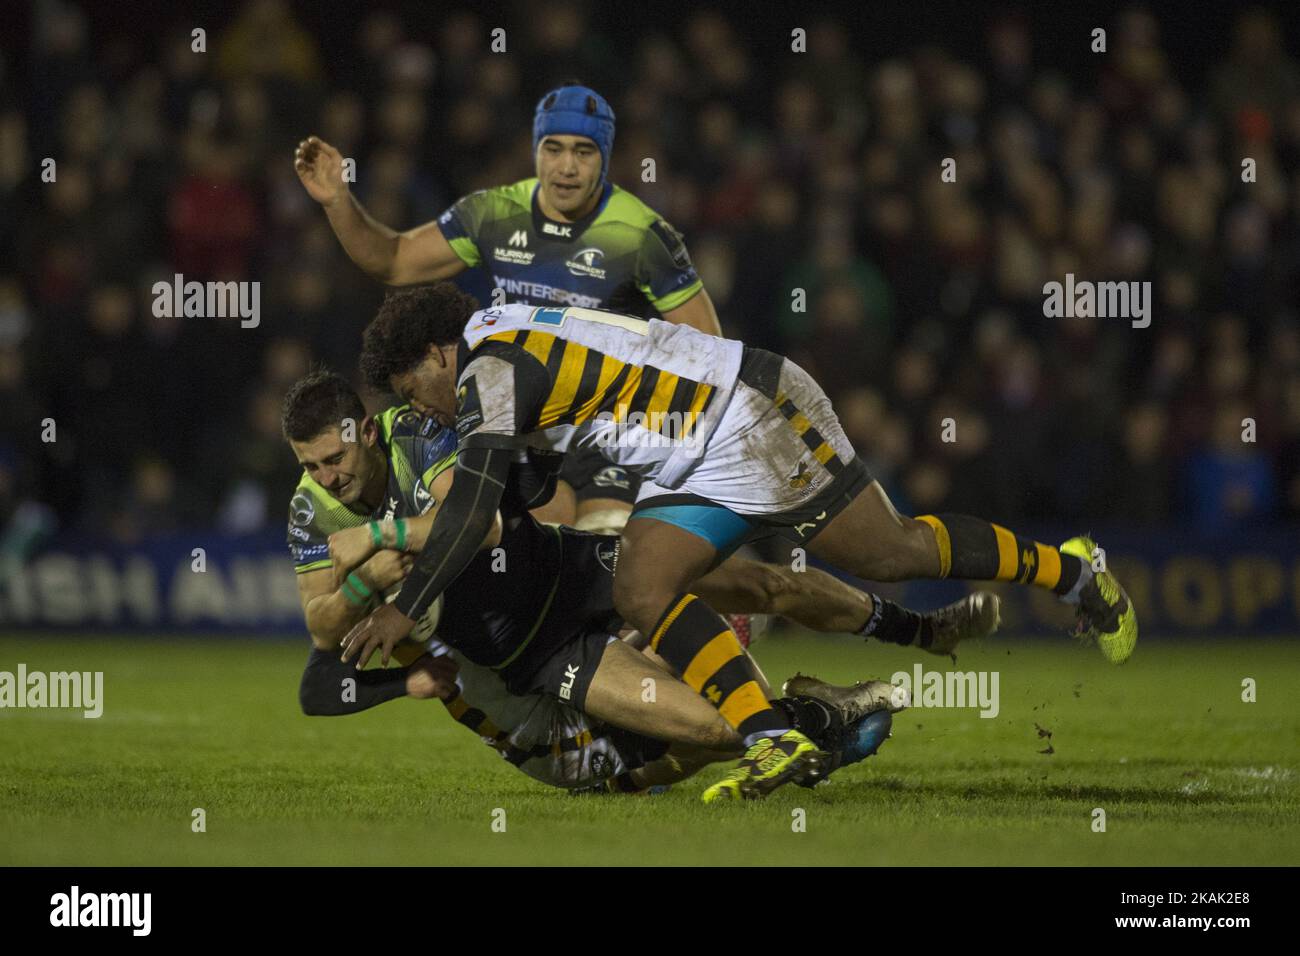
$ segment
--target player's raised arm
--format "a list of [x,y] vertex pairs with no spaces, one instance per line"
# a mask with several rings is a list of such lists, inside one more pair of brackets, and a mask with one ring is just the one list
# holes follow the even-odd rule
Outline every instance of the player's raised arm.
[[406,285],[436,281],[454,276],[466,267],[434,221],[404,232],[398,232],[372,218],[352,193],[343,177],[343,158],[337,149],[314,135],[300,142],[295,153],[294,168],[309,195],[324,208],[332,228],[350,258],[371,277],[391,285]]

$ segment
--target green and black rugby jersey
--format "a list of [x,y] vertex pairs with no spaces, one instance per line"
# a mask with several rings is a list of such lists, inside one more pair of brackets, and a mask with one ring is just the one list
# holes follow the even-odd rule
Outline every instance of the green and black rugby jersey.
[[703,289],[680,234],[655,212],[626,190],[607,183],[601,200],[585,219],[572,223],[551,220],[542,213],[536,197],[537,179],[531,178],[508,185],[479,191],[461,198],[438,218],[439,227],[458,256],[470,267],[482,266],[491,274],[494,286],[504,291],[507,303],[572,306],[644,313],[635,303],[648,301],[661,314],[681,305]]
[[428,510],[435,503],[430,489],[435,478],[456,462],[457,441],[454,429],[444,428],[432,419],[423,417],[406,405],[389,408],[376,417],[381,443],[388,457],[389,468],[386,499],[373,512],[357,511],[340,502],[304,471],[289,508],[288,544],[297,572],[302,573],[329,567],[328,538],[334,532],[362,525],[371,520],[416,516]]
[[[541,525],[517,504],[502,501],[503,526],[500,544],[491,550],[480,550],[448,590],[436,637],[476,664],[495,669],[509,683],[566,640],[588,627],[614,627],[611,588],[614,539]],[[329,534],[373,520],[421,515],[435,503],[430,490],[435,478],[455,463],[457,448],[456,430],[442,427],[404,405],[386,410],[377,419],[390,464],[386,500],[372,512],[353,511],[304,473],[290,506],[288,543],[298,573],[331,567],[328,551]],[[561,540],[566,536],[575,542],[566,550]]]

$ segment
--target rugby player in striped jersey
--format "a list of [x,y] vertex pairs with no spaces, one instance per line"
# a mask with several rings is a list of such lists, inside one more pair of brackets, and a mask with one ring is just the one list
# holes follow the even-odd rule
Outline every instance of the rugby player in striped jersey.
[[[532,134],[534,177],[464,195],[433,221],[400,232],[372,218],[344,180],[342,153],[314,135],[298,143],[293,166],[308,194],[321,205],[343,249],[370,277],[396,287],[448,279],[476,267],[488,273],[494,291],[492,302],[585,306],[662,319],[721,335],[716,310],[695,269],[681,234],[652,208],[608,178],[617,118],[602,95],[574,80],[545,93],[535,107]],[[566,454],[553,500],[545,507],[544,520],[617,535],[629,517],[639,486],[639,477],[587,447]],[[731,621],[746,644],[751,627],[748,615],[736,615]]]
[[[361,368],[372,385],[391,388],[421,411],[457,428],[459,447],[454,484],[396,601],[359,622],[344,641],[344,655],[364,662],[379,648],[387,656],[434,600],[462,573],[492,522],[497,505],[517,485],[510,468],[520,454],[554,455],[575,446],[599,448],[606,457],[643,476],[637,503],[621,537],[621,560],[614,579],[614,604],[623,620],[651,638],[651,646],[684,680],[712,702],[749,747],[735,771],[705,791],[704,800],[759,797],[810,772],[826,755],[768,703],[751,663],[722,619],[695,590],[698,581],[743,543],[758,536],[780,534],[832,565],[865,580],[892,581],[926,577],[1013,581],[1049,590],[1076,607],[1079,633],[1096,640],[1106,658],[1118,663],[1130,656],[1137,637],[1136,611],[1113,575],[1095,561],[1093,541],[1074,537],[1058,548],[1022,537],[987,520],[959,514],[901,517],[851,447],[821,388],[799,366],[775,354],[678,325],[586,309],[509,306],[477,311],[474,299],[444,283],[390,294],[365,336]],[[906,611],[878,601],[868,630],[916,637]],[[636,667],[612,658],[599,663],[610,685],[635,694]]]
[[[614,695],[597,714],[583,712],[594,664],[614,644],[626,655],[643,657],[613,637],[619,630],[610,595],[617,556],[617,538],[541,526],[527,514],[522,498],[505,501],[481,546],[488,549],[423,620],[417,641],[397,649],[406,670],[359,671],[337,659],[337,647],[346,630],[399,585],[450,487],[456,450],[455,433],[401,405],[368,417],[359,396],[341,376],[321,370],[297,382],[284,401],[283,431],[304,471],[289,508],[288,544],[295,563],[305,618],[314,646],[299,692],[304,712],[329,715],[354,712],[405,694],[442,697],[455,718],[475,730],[520,769],[544,782],[573,788],[613,780],[622,791],[673,781],[710,761],[740,754],[742,742],[709,705],[659,667],[646,672],[656,676],[657,692],[631,706]],[[872,753],[888,731],[888,717],[866,718],[899,703],[890,684],[875,681],[844,689],[800,677],[799,695],[777,705],[835,757],[821,772]],[[793,615],[827,629],[848,629],[871,603],[868,597],[820,572],[808,576]],[[996,617],[996,601],[967,599],[932,615],[945,651],[965,637],[987,633]],[[702,591],[721,606],[747,591],[743,580],[763,568],[735,558],[713,574]],[[434,629],[446,639],[436,658],[423,655]]]

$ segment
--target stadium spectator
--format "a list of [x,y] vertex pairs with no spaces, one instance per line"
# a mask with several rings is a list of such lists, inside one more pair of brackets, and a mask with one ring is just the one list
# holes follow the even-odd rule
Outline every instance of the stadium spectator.
[[[1223,13],[1216,55],[1202,60],[1181,45],[1179,26],[1134,8],[1112,18],[1110,54],[1097,66],[1059,55],[1064,18],[1027,11],[980,20],[883,52],[851,18],[811,21],[807,55],[778,56],[760,21],[713,11],[686,12],[678,23],[648,23],[635,50],[617,44],[592,6],[567,2],[510,26],[508,56],[490,53],[487,20],[465,9],[425,18],[414,5],[336,21],[302,15],[282,0],[250,0],[208,23],[210,54],[194,54],[183,16],[155,50],[107,5],[39,4],[26,60],[0,56],[0,445],[8,511],[34,496],[55,509],[62,524],[134,537],[189,521],[251,529],[292,478],[257,454],[202,455],[207,437],[262,433],[268,395],[317,360],[353,374],[359,333],[383,292],[346,261],[288,171],[294,142],[315,129],[357,162],[356,192],[379,220],[401,226],[429,220],[455,195],[529,175],[528,111],[540,92],[577,73],[607,93],[621,120],[612,174],[688,235],[727,333],[803,360],[830,392],[851,435],[901,505],[1058,522],[1097,515],[1131,524],[1197,519],[1224,528],[1275,513],[1300,520],[1300,338],[1294,312],[1300,252],[1300,72],[1272,12]],[[153,315],[150,287],[180,271],[189,279],[256,279],[263,283],[260,329]],[[1070,272],[1080,279],[1153,282],[1153,324],[1142,330],[1119,318],[1045,319],[1042,286]],[[83,462],[135,492],[126,510],[114,510],[83,472]],[[34,443],[35,422],[50,414],[67,426],[68,443]],[[957,442],[941,441],[942,418],[956,419]],[[1242,442],[1242,418],[1258,422],[1257,442]],[[42,157],[57,157],[57,179],[42,180]],[[1255,160],[1255,181],[1242,182],[1242,157]],[[940,178],[944,159],[956,159],[956,181]],[[792,289],[806,291],[805,311],[792,309]],[[217,489],[249,489],[234,503]]]

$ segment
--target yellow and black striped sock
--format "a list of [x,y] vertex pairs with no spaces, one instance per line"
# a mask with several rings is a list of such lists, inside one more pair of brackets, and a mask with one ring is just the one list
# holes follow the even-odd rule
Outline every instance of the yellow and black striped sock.
[[687,593],[675,598],[651,635],[650,645],[687,684],[716,707],[723,718],[746,740],[754,734],[770,735],[790,729],[788,717],[772,708],[763,691],[756,668],[723,618],[694,595]]
[[934,530],[940,554],[940,577],[973,580],[1000,580],[1034,585],[1048,589],[1059,595],[1067,595],[1079,579],[1084,564],[1078,557],[1062,553],[1055,547],[1017,536],[1006,528],[972,516],[955,514],[917,516]]

